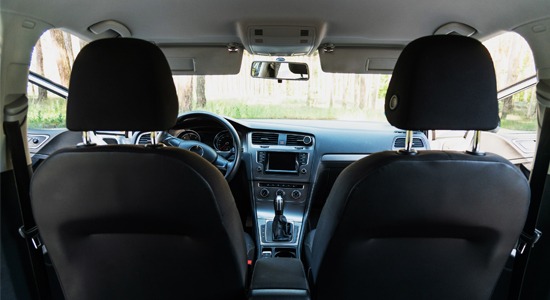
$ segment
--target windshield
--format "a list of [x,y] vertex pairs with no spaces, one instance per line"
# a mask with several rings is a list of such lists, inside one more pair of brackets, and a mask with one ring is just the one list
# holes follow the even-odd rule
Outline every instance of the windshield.
[[240,72],[238,75],[174,76],[176,86],[180,103],[180,113],[195,110],[204,110],[230,117],[245,119],[279,119],[354,120],[387,122],[384,113],[384,97],[391,75],[369,74],[338,74],[322,72],[318,52],[309,57],[285,57],[286,61],[307,63],[310,71],[309,81],[283,81],[279,84],[278,80],[251,78],[250,69],[253,61],[275,60],[275,58],[250,55],[245,51]]
[[[254,56],[244,51],[240,73],[236,75],[173,76],[179,99],[180,114],[191,110],[205,110],[225,116],[240,119],[283,119],[373,121],[387,123],[384,113],[384,97],[391,75],[371,74],[344,74],[326,73],[321,70],[319,56],[317,52],[310,56],[296,57],[284,57],[285,61],[307,63],[310,74],[307,81],[284,81],[280,83],[272,79],[251,78],[251,68],[253,61],[275,61],[278,57]],[[46,32],[37,43],[32,56],[30,70],[64,86],[67,86],[73,61],[80,49],[87,43],[62,30],[54,29]],[[529,46],[518,34],[509,32],[494,37],[484,42],[494,59],[499,91],[511,87],[524,79],[535,78],[534,62]],[[502,97],[499,102],[501,126],[510,130],[533,131],[537,129],[536,116],[536,99],[535,86],[525,89],[514,89],[510,95]],[[29,84],[28,93],[30,105],[28,116],[30,128],[58,128],[64,126],[66,101],[55,94],[33,84]]]

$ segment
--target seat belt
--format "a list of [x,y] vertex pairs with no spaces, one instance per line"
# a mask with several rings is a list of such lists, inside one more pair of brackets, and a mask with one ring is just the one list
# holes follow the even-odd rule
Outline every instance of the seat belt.
[[20,235],[25,239],[32,270],[35,287],[35,291],[36,299],[45,300],[51,299],[51,294],[44,262],[44,257],[42,251],[42,244],[39,237],[37,227],[32,212],[29,192],[31,173],[32,172],[27,165],[26,152],[21,131],[21,126],[25,121],[28,104],[27,97],[23,95],[16,100],[5,107],[5,113],[4,130],[6,137],[7,146],[10,152],[18,198],[19,205],[22,221],[22,225],[19,230]]
[[539,212],[544,192],[545,183],[549,173],[550,159],[550,108],[546,108],[545,111],[540,135],[532,172],[530,178],[531,199],[525,225],[520,238],[516,252],[516,257],[512,273],[509,294],[509,299],[512,300],[520,299],[523,282],[530,254],[532,249],[540,238],[542,234],[536,227]]

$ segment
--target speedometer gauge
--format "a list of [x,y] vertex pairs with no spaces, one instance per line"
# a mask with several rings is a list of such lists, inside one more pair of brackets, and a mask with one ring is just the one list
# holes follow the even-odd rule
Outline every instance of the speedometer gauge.
[[219,132],[215,137],[214,140],[214,147],[219,151],[230,151],[233,147],[233,140],[230,134],[227,130]]
[[186,130],[182,132],[176,136],[181,139],[186,140],[201,141],[200,135],[196,132],[192,130]]

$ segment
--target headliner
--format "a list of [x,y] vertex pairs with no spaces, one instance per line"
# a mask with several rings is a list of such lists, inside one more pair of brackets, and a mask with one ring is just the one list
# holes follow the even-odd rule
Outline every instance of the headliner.
[[112,19],[124,24],[132,31],[132,36],[161,43],[196,44],[241,42],[238,35],[237,24],[255,22],[285,24],[326,24],[327,32],[321,43],[381,45],[379,44],[403,45],[418,37],[432,34],[439,26],[449,22],[462,22],[479,30],[475,37],[482,40],[501,31],[510,30],[532,21],[550,17],[550,1],[544,0],[404,0],[373,0],[369,1],[347,0],[332,1],[324,0],[282,0],[276,1],[252,0],[197,0],[193,1],[171,0],[47,0],[2,0],[0,8],[4,11],[9,11],[46,22],[54,27],[64,28],[86,39],[93,39],[94,35],[87,30],[89,26],[100,21]]

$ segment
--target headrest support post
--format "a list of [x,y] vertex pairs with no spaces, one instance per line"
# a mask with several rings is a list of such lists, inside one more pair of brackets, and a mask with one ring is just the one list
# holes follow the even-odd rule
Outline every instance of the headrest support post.
[[161,135],[164,132],[162,131],[151,131],[150,134],[150,140],[151,140],[150,144],[145,145],[145,147],[158,148],[164,147],[167,146],[163,143],[160,143]]
[[413,132],[411,130],[407,130],[406,132],[405,149],[408,153],[409,152],[413,149]]
[[472,141],[471,150],[469,151],[467,151],[467,153],[475,155],[484,155],[485,153],[480,150],[480,140],[481,132],[480,130],[476,130],[475,132],[474,130],[474,135]]
[[94,146],[96,145],[92,140],[93,131],[83,131],[82,133],[83,143],[78,144],[78,146]]
[[150,134],[151,140],[151,144],[153,145],[157,145],[158,143],[158,133],[156,131],[152,131]]
[[400,154],[413,155],[417,153],[415,149],[413,147],[413,133],[415,133],[411,130],[407,130],[406,132],[405,141],[405,148],[400,150],[399,151]]

